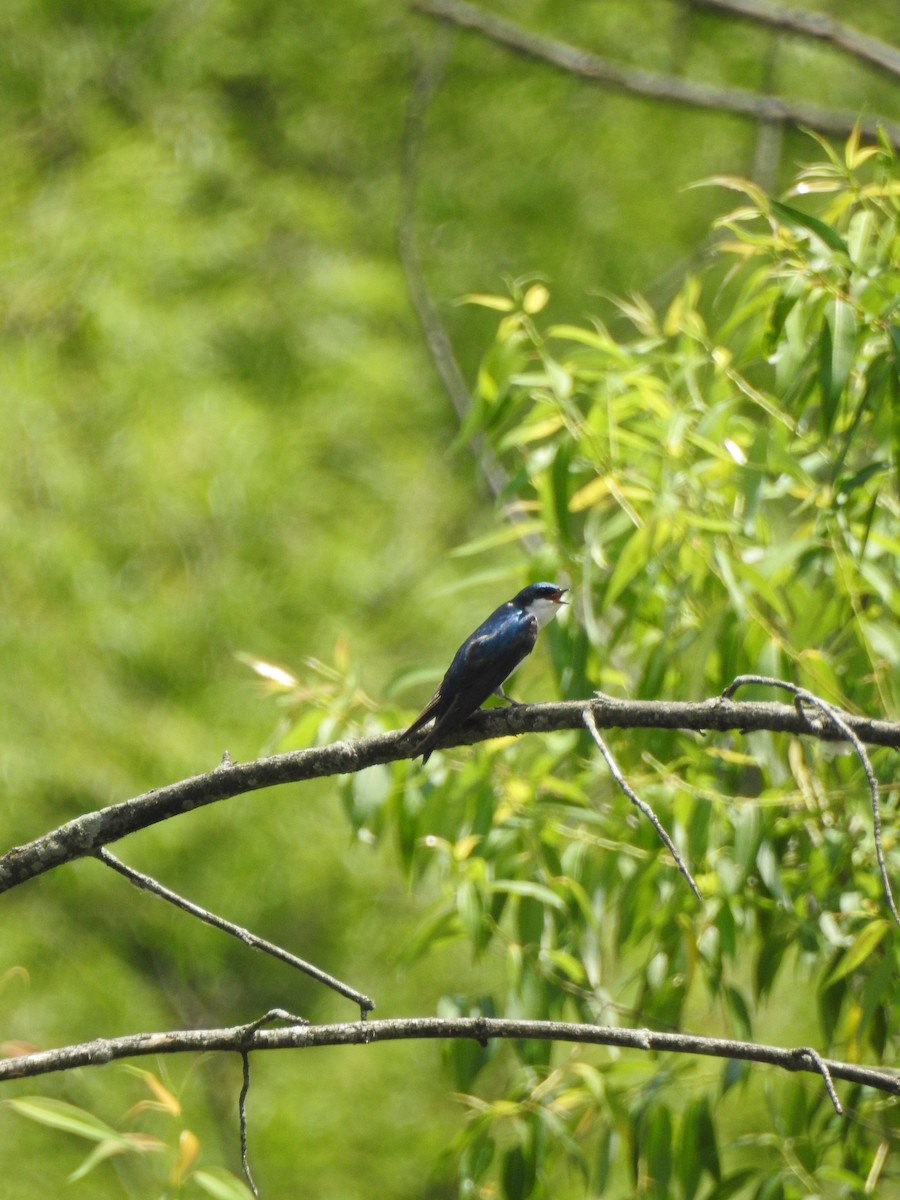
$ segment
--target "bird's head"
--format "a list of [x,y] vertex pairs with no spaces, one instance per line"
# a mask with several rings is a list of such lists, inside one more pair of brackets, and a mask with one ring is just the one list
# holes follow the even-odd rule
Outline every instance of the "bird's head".
[[540,628],[549,622],[566,602],[563,597],[567,590],[554,583],[540,582],[524,587],[512,600],[512,604],[535,618]]

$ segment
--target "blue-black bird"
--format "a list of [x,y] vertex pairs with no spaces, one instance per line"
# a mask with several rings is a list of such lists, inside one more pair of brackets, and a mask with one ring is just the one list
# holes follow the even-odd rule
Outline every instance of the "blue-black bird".
[[434,723],[416,751],[426,763],[439,739],[459,726],[493,694],[511,702],[501,686],[534,647],[539,629],[550,621],[564,604],[563,595],[567,590],[554,583],[540,582],[525,587],[514,597],[496,609],[461,645],[435,694],[406,732],[412,735],[434,718]]

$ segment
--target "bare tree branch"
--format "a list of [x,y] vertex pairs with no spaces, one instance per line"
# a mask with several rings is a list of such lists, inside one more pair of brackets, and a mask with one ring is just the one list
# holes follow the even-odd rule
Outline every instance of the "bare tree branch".
[[103,847],[94,852],[99,860],[127,879],[138,888],[149,891],[162,899],[204,922],[238,939],[248,946],[262,951],[293,967],[356,1003],[360,1008],[361,1020],[376,1006],[374,1001],[326,972],[242,927],[223,918],[170,890],[151,877],[126,865]]
[[739,18],[831,43],[842,50],[895,76],[900,76],[900,52],[885,42],[866,34],[828,14],[820,11],[810,11],[769,2],[765,0],[688,0],[692,6],[720,11]]
[[[0,893],[67,862],[96,853],[99,848],[166,819],[223,800],[276,785],[360,771],[368,767],[411,757],[417,751],[417,740],[400,729],[361,739],[350,739],[244,763],[224,763],[215,770],[149,791],[132,799],[78,817],[24,845],[12,848],[0,858]],[[826,741],[841,741],[843,736],[830,719],[784,704],[744,702],[717,697],[703,702],[621,701],[607,698],[480,710],[438,744],[440,748],[473,744],[495,737],[583,729],[585,708],[590,708],[597,728],[643,728],[749,732],[763,730],[813,736]],[[841,712],[841,718],[863,743],[900,749],[900,724]]]
[[787,124],[807,127],[823,133],[849,137],[858,120],[863,133],[874,139],[880,127],[894,146],[900,149],[900,124],[880,117],[860,117],[856,112],[827,108],[813,103],[760,94],[746,89],[724,87],[624,65],[535,33],[463,0],[413,0],[412,8],[425,15],[462,28],[470,29],[519,54],[542,61],[593,83],[613,86],[634,94],[675,103]]
[[685,878],[698,901],[702,901],[702,896],[692,875],[674,843],[650,805],[641,799],[627,783],[614,758],[599,732],[592,712],[590,708],[584,711],[584,722],[605,760],[614,779],[628,799],[637,807],[652,824],[658,835],[671,853],[680,872]]
[[[227,1028],[146,1033],[94,1041],[0,1060],[0,1081],[37,1076],[142,1056],[190,1052],[230,1051],[242,1054],[260,1050],[281,1050],[343,1045],[362,1045],[401,1040],[471,1038],[484,1045],[491,1039],[548,1040],[569,1043],[612,1046],[665,1053],[681,1053],[769,1064],[791,1071],[802,1071],[870,1087],[900,1097],[900,1073],[823,1058],[808,1048],[792,1049],[692,1034],[548,1021],[474,1017],[445,1018],[419,1017],[318,1025],[294,1024],[278,1029],[259,1028],[260,1023]],[[282,1019],[292,1019],[285,1014],[277,1014]]]
[[[254,1034],[265,1025],[280,1019],[293,1027],[306,1025],[310,1023],[282,1009],[277,1008],[268,1011],[259,1019],[243,1027],[243,1037],[240,1051],[242,1062],[242,1085],[239,1096],[238,1108],[239,1112],[241,1161],[244,1177],[253,1196],[258,1197],[258,1191],[253,1178],[249,1163],[246,1104],[251,1082],[249,1047],[248,1043]],[[360,1019],[365,1020],[365,1013]]]

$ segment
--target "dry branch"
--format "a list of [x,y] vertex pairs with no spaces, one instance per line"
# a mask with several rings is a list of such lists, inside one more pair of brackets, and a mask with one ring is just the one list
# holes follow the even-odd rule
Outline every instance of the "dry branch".
[[870,1087],[900,1097],[900,1074],[824,1058],[808,1047],[788,1048],[689,1034],[550,1021],[491,1018],[427,1018],[401,1018],[320,1025],[296,1024],[274,1029],[243,1025],[229,1028],[146,1033],[94,1041],[25,1055],[0,1061],[0,1082],[151,1055],[191,1052],[229,1051],[243,1054],[251,1051],[297,1049],[423,1039],[470,1038],[484,1044],[493,1039],[550,1040],[560,1042],[610,1046],[665,1053],[681,1053],[769,1064],[791,1071],[801,1071]]
[[877,117],[860,117],[856,112],[827,108],[813,103],[757,93],[746,89],[719,86],[624,65],[533,32],[463,0],[413,0],[413,10],[458,27],[472,30],[518,54],[538,60],[593,83],[612,86],[639,96],[749,117],[753,119],[806,127],[824,133],[848,138],[858,121],[864,134],[874,140],[880,127],[894,146],[900,149],[900,123]]
[[[101,847],[164,820],[216,802],[277,785],[350,773],[415,755],[418,743],[400,730],[359,739],[351,739],[243,763],[227,762],[210,772],[154,789],[134,798],[76,818],[29,843],[11,849],[0,858],[0,893],[72,860],[95,854]],[[841,734],[828,719],[778,703],[735,702],[721,697],[701,702],[646,701],[618,701],[604,698],[593,701],[576,701],[481,710],[439,744],[439,748],[471,744],[502,736],[584,729],[584,711],[589,707],[598,728],[643,728],[749,732],[764,730],[814,736],[825,741],[841,741]],[[840,717],[863,743],[900,749],[900,724],[841,712]]]
[[843,22],[828,13],[808,11],[763,0],[688,0],[692,6],[706,8],[772,28],[827,42],[843,51],[895,76],[900,76],[900,53],[894,47]]

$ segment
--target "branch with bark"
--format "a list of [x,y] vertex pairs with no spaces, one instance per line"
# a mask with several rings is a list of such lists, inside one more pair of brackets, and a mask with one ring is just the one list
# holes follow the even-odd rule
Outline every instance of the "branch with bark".
[[808,1047],[789,1048],[683,1033],[551,1021],[477,1017],[438,1018],[434,1017],[397,1018],[311,1025],[278,1010],[275,1015],[293,1022],[286,1027],[274,1029],[260,1027],[272,1014],[251,1025],[212,1029],[153,1032],[92,1041],[0,1060],[0,1082],[152,1055],[219,1051],[244,1052],[372,1044],[390,1041],[451,1038],[473,1039],[485,1046],[491,1039],[547,1040],[584,1045],[604,1045],[652,1052],[681,1053],[768,1064],[792,1071],[803,1071],[870,1087],[900,1097],[900,1073],[822,1058]]
[[859,117],[855,112],[829,108],[810,102],[763,94],[741,88],[720,86],[625,65],[534,32],[463,0],[414,0],[412,8],[424,15],[457,27],[473,31],[516,53],[542,62],[592,83],[614,87],[632,94],[693,107],[731,113],[759,120],[805,127],[826,134],[848,137],[858,123],[865,136],[875,139],[880,128],[894,146],[900,150],[900,123],[876,116]]
[[[228,758],[215,770],[151,790],[134,798],[79,816],[47,833],[0,856],[0,893],[68,862],[96,854],[100,848],[164,820],[230,798],[277,785],[349,773],[411,757],[417,752],[417,739],[406,736],[405,731],[392,731],[365,738],[342,740],[323,746],[285,753],[245,763],[233,763]],[[659,729],[750,733],[761,730],[811,736],[830,742],[846,740],[846,735],[826,716],[806,708],[766,702],[737,702],[723,696],[701,702],[627,701],[604,697],[594,700],[514,706],[480,711],[438,744],[438,748],[473,744],[493,738],[569,730],[583,730],[588,709],[597,729]],[[841,712],[839,717],[862,744],[900,749],[900,724]]]
[[[343,742],[235,765],[227,754],[217,769],[76,819],[0,858],[0,890],[6,890],[67,861],[91,855],[138,887],[313,978],[360,1006],[360,1021],[315,1026],[279,1008],[248,1024],[229,1028],[142,1033],[18,1055],[0,1061],[0,1082],[145,1056],[186,1052],[231,1051],[242,1056],[243,1079],[238,1105],[242,1167],[249,1187],[257,1195],[248,1159],[246,1103],[250,1086],[250,1052],[257,1050],[281,1050],[411,1039],[473,1038],[484,1045],[491,1039],[545,1040],[707,1056],[761,1063],[820,1075],[837,1114],[843,1112],[833,1081],[844,1080],[900,1096],[900,1074],[827,1059],[812,1047],[788,1048],[682,1033],[547,1021],[476,1017],[440,1018],[422,1017],[368,1021],[374,1000],[310,963],[181,896],[115,858],[104,845],[157,822],[215,801],[282,783],[356,771],[416,754],[417,740],[397,731]],[[720,696],[701,703],[619,701],[604,696],[587,701],[481,710],[441,745],[466,745],[496,736],[587,728],[620,788],[652,823],[699,900],[701,894],[688,868],[653,811],[629,786],[599,732],[601,728],[647,728],[746,732],[766,730],[849,742],[863,765],[871,793],[878,860],[888,904],[899,924],[881,848],[877,782],[864,743],[900,749],[900,724],[847,714],[796,685],[762,676],[740,676]],[[734,702],[734,693],[747,683],[781,687],[794,694],[794,705]],[[266,1028],[274,1021],[286,1022],[283,1028]]]
[[829,43],[841,50],[894,76],[900,76],[900,53],[896,48],[849,25],[828,13],[808,11],[763,0],[688,0],[691,6],[713,10],[776,30],[781,30]]

